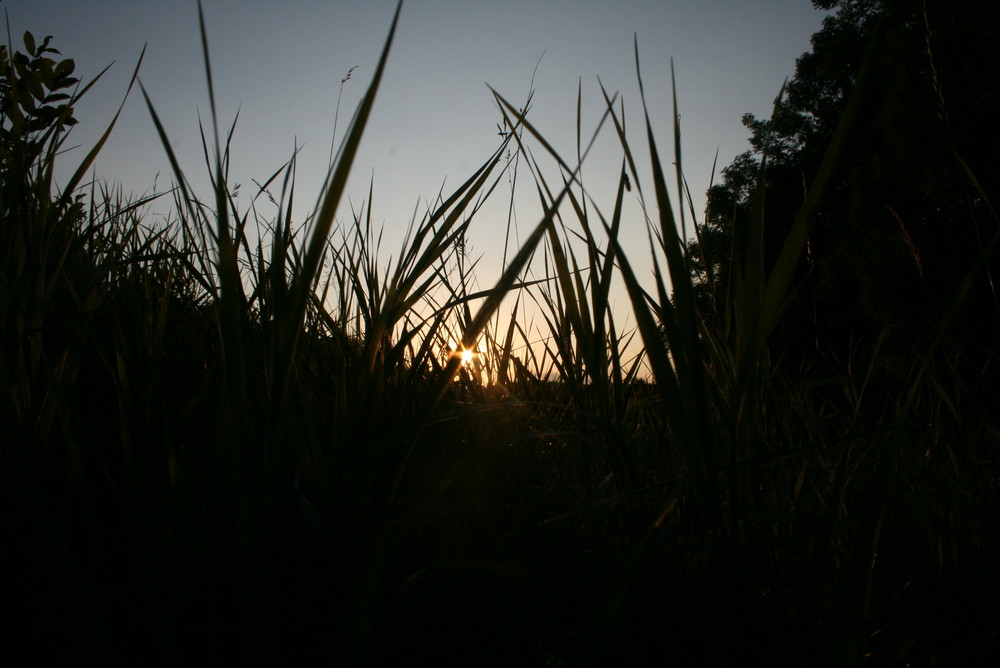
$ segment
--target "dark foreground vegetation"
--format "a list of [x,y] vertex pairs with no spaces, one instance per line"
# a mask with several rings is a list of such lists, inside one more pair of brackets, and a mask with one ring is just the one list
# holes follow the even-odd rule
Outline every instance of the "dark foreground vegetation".
[[[197,200],[175,160],[172,219],[155,225],[143,216],[152,203],[85,180],[98,144],[67,183],[54,190],[52,171],[83,88],[46,38],[0,48],[0,495],[5,653],[37,665],[262,664],[529,666],[636,665],[991,665],[1000,633],[1000,375],[996,253],[1000,92],[993,36],[1000,23],[990,3],[844,0],[814,4],[837,8],[779,98],[772,120],[747,119],[756,150],[726,168],[700,224],[683,196],[672,207],[662,166],[676,162],[676,186],[685,194],[677,130],[674,158],[661,157],[651,132],[632,144],[611,94],[601,130],[620,136],[623,159],[616,203],[591,202],[575,165],[556,156],[517,107],[496,96],[511,133],[469,181],[415,223],[388,265],[364,209],[345,222],[334,217],[388,55],[389,43],[331,170],[323,199],[306,221],[293,220],[294,160],[265,182],[249,210],[240,211],[227,186],[228,141],[207,131],[205,152],[216,186],[207,200]],[[473,295],[465,248],[479,197],[518,165],[535,179],[541,213],[495,287]],[[651,288],[617,245],[624,199],[642,200],[656,264]],[[630,333],[608,306],[612,280],[628,288]],[[530,302],[551,336],[536,349],[519,315]],[[526,146],[560,165],[559,179],[547,179]],[[653,156],[651,174],[638,174],[631,155],[640,145]],[[454,343],[479,353],[468,365],[451,352]]]

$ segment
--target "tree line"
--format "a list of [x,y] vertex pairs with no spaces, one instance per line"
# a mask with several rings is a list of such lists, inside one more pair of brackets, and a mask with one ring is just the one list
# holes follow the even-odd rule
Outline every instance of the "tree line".
[[808,240],[798,264],[797,288],[771,341],[773,353],[797,368],[830,369],[874,361],[875,377],[886,382],[898,381],[911,371],[915,359],[932,362],[938,351],[947,350],[956,370],[988,399],[997,397],[995,365],[1000,337],[999,265],[994,250],[999,224],[991,197],[1000,183],[1000,164],[995,160],[1000,144],[1000,51],[995,48],[996,27],[1000,26],[1000,4],[965,1],[919,0],[814,0],[814,6],[831,12],[812,39],[812,49],[797,60],[794,76],[784,84],[770,117],[743,116],[752,148],[722,170],[720,182],[710,188],[706,216],[696,241],[689,245],[693,270],[701,280],[704,309],[718,302],[707,289],[706,270],[716,277],[715,292],[738,289],[735,281],[750,222],[755,215],[764,219],[764,266],[772,266],[820,168],[868,50],[873,51],[857,119],[850,130],[828,194],[812,216]]

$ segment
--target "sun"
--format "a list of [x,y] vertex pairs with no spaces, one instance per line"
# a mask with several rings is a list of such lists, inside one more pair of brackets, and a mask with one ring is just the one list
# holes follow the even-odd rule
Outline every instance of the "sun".
[[467,348],[453,340],[449,340],[449,347],[451,352],[451,356],[459,359],[463,367],[469,367],[475,360],[477,354],[474,348]]

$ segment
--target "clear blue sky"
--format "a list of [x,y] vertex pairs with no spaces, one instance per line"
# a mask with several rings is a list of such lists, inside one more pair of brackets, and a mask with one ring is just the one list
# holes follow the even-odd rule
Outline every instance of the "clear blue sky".
[[[632,37],[637,34],[646,93],[662,151],[671,147],[670,58],[674,58],[683,134],[685,171],[701,211],[716,150],[720,169],[748,147],[742,113],[768,114],[772,101],[824,18],[808,0],[408,0],[403,7],[397,37],[348,191],[355,205],[367,198],[369,180],[374,175],[374,219],[384,224],[389,248],[395,250],[417,203],[434,197],[442,185],[457,186],[496,149],[498,114],[487,83],[516,103],[524,100],[537,62],[534,105],[528,117],[568,159],[575,154],[576,87],[582,79],[585,133],[594,127],[604,107],[596,78],[623,96],[633,141],[643,146]],[[299,214],[303,217],[314,201],[325,173],[340,82],[351,66],[358,66],[344,88],[337,137],[342,134],[373,73],[397,0],[204,0],[204,4],[218,103],[224,125],[241,109],[234,144],[232,181],[242,183],[241,202],[249,203],[252,177],[262,181],[290,156],[295,140],[303,147],[298,166]],[[209,116],[195,0],[3,0],[16,49],[23,31],[54,36],[53,45],[77,62],[77,74],[88,79],[114,60],[114,66],[80,104],[71,144],[90,147],[116,109],[144,43],[149,43],[140,76],[163,120],[189,178],[204,173],[197,122]],[[158,172],[160,191],[169,185],[169,168],[140,94],[134,90],[115,132],[97,164],[97,173],[137,193],[150,189]],[[621,157],[611,134],[583,170],[599,204],[610,210]],[[469,249],[484,256],[484,272],[496,275],[505,224],[498,208],[473,225]],[[518,209],[522,231],[537,221],[538,208]],[[641,219],[632,223],[637,251],[646,257]]]

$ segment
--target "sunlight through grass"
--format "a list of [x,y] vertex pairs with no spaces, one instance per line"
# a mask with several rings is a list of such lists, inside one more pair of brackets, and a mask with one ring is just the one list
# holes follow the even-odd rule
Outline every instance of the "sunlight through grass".
[[[205,643],[243,663],[371,665],[632,665],[648,661],[729,665],[750,655],[781,666],[797,651],[810,666],[835,650],[855,666],[876,633],[911,646],[913,629],[889,627],[889,613],[936,620],[966,571],[976,587],[992,583],[988,519],[996,510],[996,415],[969,420],[960,407],[977,391],[955,372],[963,352],[944,352],[944,329],[931,349],[913,353],[913,372],[901,386],[873,387],[869,377],[882,358],[831,363],[832,373],[788,366],[769,352],[768,337],[781,322],[811,221],[860,110],[867,60],[818,174],[772,266],[764,266],[762,205],[722,277],[682,236],[691,196],[670,192],[669,163],[682,190],[679,115],[674,104],[674,159],[660,155],[643,91],[638,139],[626,132],[624,102],[600,86],[605,112],[587,142],[577,101],[575,156],[564,158],[528,118],[531,96],[520,106],[493,92],[506,129],[496,148],[468,178],[412,220],[395,253],[382,252],[383,231],[373,220],[374,180],[362,208],[345,210],[345,188],[390,55],[398,9],[373,77],[331,165],[322,199],[301,221],[294,213],[295,155],[261,183],[249,207],[241,208],[228,181],[236,121],[224,132],[216,119],[207,29],[199,12],[212,120],[201,139],[213,189],[205,198],[192,191],[146,87],[142,94],[173,169],[173,212],[163,225],[146,219],[147,198],[130,198],[98,181],[76,191],[108,133],[85,158],[66,191],[54,193],[51,178],[78,97],[71,63],[48,64],[29,32],[15,61],[0,47],[4,103],[0,197],[0,422],[7,432],[0,448],[2,521],[18,583],[9,601],[35,644],[75,653],[68,662],[128,663],[157,646],[167,664],[181,664]],[[537,200],[531,228],[493,286],[479,287],[466,251],[481,205],[511,176],[516,153]],[[619,170],[604,203],[584,185],[581,167],[599,134],[615,138]],[[623,248],[621,236],[630,225],[648,237],[652,271],[644,277]],[[612,283],[624,284],[630,302],[614,309]],[[641,205],[640,220],[630,220],[622,202],[633,195]],[[59,111],[30,113],[37,101],[67,102]],[[650,155],[649,174],[639,173],[634,153]],[[275,205],[270,217],[256,203],[265,196]],[[917,574],[895,577],[900,562]]]

